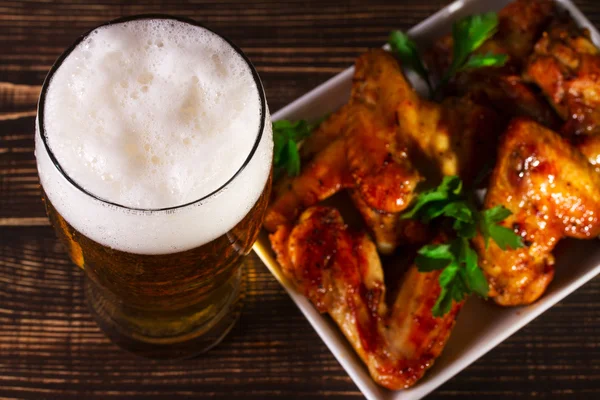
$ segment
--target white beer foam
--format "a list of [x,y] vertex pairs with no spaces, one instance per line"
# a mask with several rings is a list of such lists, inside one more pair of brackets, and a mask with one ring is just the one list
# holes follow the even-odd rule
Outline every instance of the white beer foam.
[[[179,206],[203,198],[229,181],[242,166],[254,145],[262,117],[259,90],[245,61],[224,39],[201,27],[170,19],[145,19],[109,25],[96,29],[73,50],[51,78],[46,95],[44,111],[44,126],[47,143],[66,174],[87,191],[105,200],[132,208],[155,209]],[[202,202],[170,211],[137,212],[101,202],[83,193],[68,182],[52,163],[38,133],[36,137],[36,154],[42,186],[59,213],[78,231],[101,244],[123,251],[145,254],[161,254],[186,250],[206,243],[225,233],[238,223],[257,201],[268,179],[272,155],[272,134],[267,110],[266,123],[262,139],[252,160],[226,188]]]

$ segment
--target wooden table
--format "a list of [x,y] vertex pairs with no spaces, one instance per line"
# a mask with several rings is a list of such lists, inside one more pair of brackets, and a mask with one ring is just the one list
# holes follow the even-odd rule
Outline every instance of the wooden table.
[[[172,362],[155,362],[130,356],[110,343],[95,325],[84,304],[81,272],[71,265],[46,220],[41,202],[33,152],[35,107],[40,86],[53,61],[80,34],[102,22],[124,15],[157,12],[193,17],[236,41],[254,62],[264,82],[271,110],[276,110],[351,64],[359,53],[382,44],[392,28],[407,29],[444,5],[444,0],[376,1],[297,1],[261,0],[252,2],[195,0],[185,2],[149,1],[133,2],[106,0],[98,4],[67,0],[56,4],[46,1],[0,1],[0,398],[106,399],[111,398],[168,399],[207,396],[225,398],[362,397],[359,391],[272,276],[254,255],[248,257],[249,291],[242,319],[222,344],[201,359]],[[599,276],[441,387],[431,398],[600,398],[600,280]],[[595,0],[577,0],[578,5],[593,22],[600,26],[600,4]]]

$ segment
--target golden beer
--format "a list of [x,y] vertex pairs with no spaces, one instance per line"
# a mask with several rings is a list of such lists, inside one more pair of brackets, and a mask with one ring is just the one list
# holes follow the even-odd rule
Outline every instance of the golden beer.
[[[232,327],[239,314],[243,289],[242,262],[260,231],[271,187],[272,132],[262,86],[254,68],[237,47],[192,21],[168,17],[142,16],[118,20],[100,27],[80,39],[56,62],[44,84],[40,99],[36,131],[36,155],[47,215],[74,263],[84,269],[87,304],[102,330],[118,345],[140,355],[157,358],[179,358],[193,356],[217,344]],[[211,98],[210,91],[217,91],[220,95]]]

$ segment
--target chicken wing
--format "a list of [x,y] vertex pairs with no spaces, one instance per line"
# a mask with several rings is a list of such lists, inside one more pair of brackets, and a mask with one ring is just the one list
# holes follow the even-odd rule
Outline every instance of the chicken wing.
[[[506,75],[519,75],[523,66],[533,50],[535,44],[556,12],[555,2],[551,0],[515,0],[498,12],[498,29],[495,35],[484,43],[477,51],[478,54],[505,54],[509,56],[509,62],[501,71]],[[454,45],[452,35],[446,35],[435,42],[433,46],[426,55],[426,60],[429,67],[437,77],[441,77],[451,64]],[[495,67],[487,70],[498,71]]]
[[[397,138],[395,124],[395,113],[398,93],[414,92],[404,77],[395,59],[381,49],[363,54],[357,61],[351,102],[321,125],[312,141],[307,142],[308,150],[302,150],[305,157],[315,156],[303,169],[299,177],[289,178],[277,185],[272,203],[267,212],[265,223],[266,229],[272,232],[281,224],[292,224],[302,210],[328,197],[345,188],[356,188],[366,203],[377,212],[396,213],[406,208],[411,201],[416,185],[421,179],[408,158],[405,145]],[[373,229],[380,221],[365,220]],[[317,152],[317,147],[330,143],[322,150]]]
[[402,211],[408,206],[412,199],[417,185],[421,179],[420,175],[413,167],[411,162],[408,158],[406,147],[401,146],[397,137],[395,127],[382,123],[382,115],[371,108],[363,106],[354,108],[353,112],[349,117],[346,135],[347,157],[348,167],[353,177],[358,191],[365,202],[372,208],[379,211],[389,213],[397,213]]
[[[497,33],[476,51],[480,54],[504,54],[510,57],[507,64],[504,68],[485,68],[475,69],[457,74],[444,88],[445,95],[466,96],[477,103],[493,108],[507,121],[516,116],[527,116],[551,128],[556,128],[560,121],[546,101],[529,85],[521,77],[521,71],[533,49],[536,42],[555,13],[554,1],[549,0],[518,0],[511,3],[498,13],[499,24]],[[437,41],[426,55],[427,63],[434,74],[440,79],[450,66],[453,49],[453,38],[448,35]]]
[[276,187],[273,200],[269,206],[265,217],[264,226],[268,231],[273,232],[282,224],[293,224],[303,210],[331,196],[345,188],[354,187],[355,183],[348,169],[346,158],[346,144],[342,138],[330,143],[327,147],[317,154],[313,160],[304,166],[301,173],[298,177],[288,178]]
[[439,272],[419,273],[414,265],[410,267],[400,288],[390,313],[385,301],[385,285],[382,267],[374,245],[365,234],[350,232],[337,210],[325,207],[312,207],[305,211],[294,228],[281,227],[270,239],[284,273],[300,292],[307,296],[320,312],[330,314],[368,368],[373,379],[381,385],[393,390],[410,387],[430,368],[443,349],[453,327],[456,315],[463,304],[454,304],[451,312],[440,318],[432,317],[431,310],[440,292],[438,281]]
[[485,209],[501,204],[513,213],[501,224],[512,229],[523,238],[525,248],[503,251],[492,241],[487,248],[481,236],[473,240],[480,257],[480,264],[486,275],[491,288],[490,294],[498,304],[507,306],[531,303],[540,297],[554,276],[554,260],[552,252],[559,240],[564,237],[584,239],[594,238],[600,234],[600,176],[584,156],[565,139],[554,132],[530,120],[520,118],[512,121],[499,148],[498,159],[485,200]]
[[416,97],[414,90],[404,78],[398,64],[387,52],[378,49],[367,52],[356,59],[353,83],[350,98],[347,104],[324,120],[320,125],[304,142],[301,149],[301,155],[303,159],[309,159],[337,138],[344,134],[344,128],[347,121],[354,111],[354,105],[367,105],[378,110],[382,125],[392,124],[395,113],[395,108],[399,98]]
[[588,31],[579,29],[569,17],[567,20],[556,20],[535,46],[535,51],[531,57],[524,73],[525,77],[539,86],[542,90],[563,120],[567,121],[564,132],[570,134],[600,134],[600,53],[591,40]]

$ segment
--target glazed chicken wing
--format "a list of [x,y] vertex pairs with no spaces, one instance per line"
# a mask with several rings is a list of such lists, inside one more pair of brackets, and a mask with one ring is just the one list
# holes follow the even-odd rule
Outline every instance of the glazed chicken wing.
[[365,106],[355,108],[349,118],[346,135],[346,146],[348,167],[354,179],[356,187],[362,198],[370,207],[381,212],[396,213],[404,210],[409,204],[413,197],[416,186],[421,179],[420,175],[413,167],[406,150],[398,141],[395,127],[382,123],[383,118],[377,111]]
[[[511,3],[498,13],[498,32],[476,51],[480,54],[506,54],[509,58],[507,64],[501,68],[483,68],[470,70],[457,74],[444,89],[446,95],[467,96],[476,103],[491,107],[503,116],[507,122],[514,116],[527,116],[551,128],[556,128],[560,121],[546,101],[529,85],[521,77],[522,67],[526,64],[536,42],[555,13],[554,0],[518,0]],[[426,56],[427,62],[433,73],[440,79],[451,64],[453,48],[453,38],[449,35],[437,41]]]
[[491,295],[497,303],[506,306],[528,304],[538,299],[552,279],[554,272],[554,260],[552,252],[559,240],[564,237],[584,239],[594,238],[600,234],[600,175],[581,153],[568,142],[557,134],[530,120],[517,118],[511,122],[499,148],[498,159],[485,200],[485,209],[501,204],[513,213],[501,224],[512,229],[522,237],[525,247],[520,249],[503,251],[491,240],[487,249],[481,236],[474,241],[480,257],[480,264],[486,275],[491,288]]
[[282,183],[277,186],[273,200],[269,206],[265,218],[264,225],[267,230],[271,232],[275,231],[278,226],[284,224],[292,224],[303,210],[329,197],[343,189],[354,186],[354,181],[348,169],[346,158],[346,145],[344,140],[338,139],[331,143],[324,149],[316,155],[314,159],[303,167],[302,172],[298,177],[285,179]]
[[600,53],[591,40],[587,31],[579,29],[571,19],[565,20],[556,20],[535,46],[535,50],[529,61],[524,76],[540,87],[562,119],[568,122],[563,130],[566,134],[600,134]]
[[[355,188],[362,196],[361,200],[377,213],[397,213],[406,208],[411,201],[415,188],[421,177],[413,167],[407,155],[406,147],[396,134],[395,113],[399,95],[414,92],[405,79],[395,59],[382,50],[367,52],[357,60],[353,89],[350,103],[326,120],[307,143],[308,149],[302,151],[304,157],[315,156],[305,165],[299,177],[285,179],[276,189],[273,201],[267,212],[265,227],[272,232],[281,224],[292,224],[301,211],[345,188]],[[379,222],[367,218],[366,223],[374,229]],[[325,147],[317,152],[319,146]]]
[[453,327],[456,315],[462,305],[455,303],[451,311],[442,318],[432,317],[431,310],[440,292],[438,281],[439,272],[419,273],[414,265],[407,272],[390,313],[385,301],[385,287],[382,267],[374,245],[365,234],[350,232],[337,210],[325,207],[313,207],[305,210],[294,229],[282,226],[271,237],[272,244],[284,273],[300,292],[307,296],[320,312],[329,314],[338,325],[368,368],[373,379],[381,385],[394,390],[412,386],[433,363],[443,349]]
[[[393,124],[396,130],[396,141],[390,140],[383,141],[398,159],[407,157],[426,175],[432,175],[425,170],[430,169],[438,179],[443,175],[461,175],[468,180],[471,173],[479,169],[483,160],[477,156],[494,147],[499,133],[496,113],[467,99],[450,99],[440,104],[421,98],[406,79],[398,63],[392,55],[382,50],[372,50],[358,58],[356,65],[353,98],[362,98],[365,103],[376,105],[381,114],[381,121]],[[366,127],[376,124],[371,118],[362,119],[370,122],[357,131],[365,134],[365,139],[375,137]],[[349,133],[355,131],[349,129],[347,135],[355,137]]]
[[[483,160],[477,156],[494,147],[499,133],[497,115],[492,110],[474,103],[467,99],[450,99],[440,104],[421,98],[406,79],[398,63],[393,56],[382,50],[373,50],[359,57],[356,66],[354,95],[363,99],[368,104],[376,104],[384,120],[394,124],[396,131],[396,137],[395,146],[390,146],[396,154],[408,153],[408,158],[426,175],[437,175],[438,180],[442,175],[461,175],[468,181],[473,171],[479,170]],[[360,132],[367,133],[363,128]]]
[[[495,35],[478,49],[476,53],[483,54],[491,53],[496,54],[505,54],[509,56],[509,63],[504,68],[504,74],[519,74],[522,67],[531,53],[536,42],[556,11],[554,0],[515,0],[498,12],[498,29]],[[433,73],[440,76],[450,67],[454,45],[452,36],[446,35],[435,42],[431,50],[427,55],[427,62]]]

